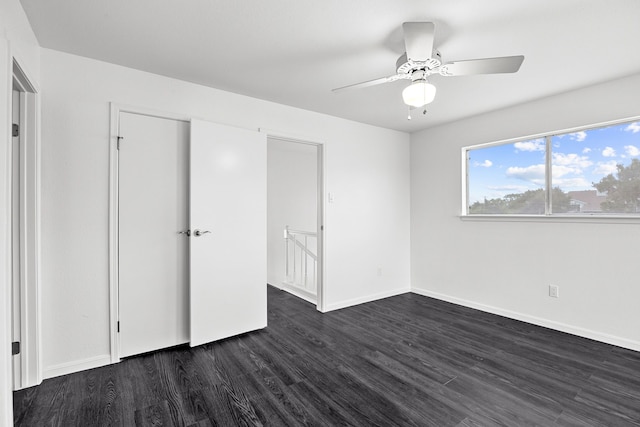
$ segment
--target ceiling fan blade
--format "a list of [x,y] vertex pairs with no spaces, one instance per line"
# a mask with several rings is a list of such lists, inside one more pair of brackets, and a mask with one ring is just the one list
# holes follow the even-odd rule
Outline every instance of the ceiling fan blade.
[[407,59],[418,62],[425,62],[431,58],[433,50],[435,25],[431,22],[406,22],[402,24],[403,29]]
[[514,56],[456,61],[444,64],[440,68],[440,74],[447,76],[453,76],[472,75],[483,74],[506,73],[513,73],[518,71],[524,59],[523,55]]
[[395,81],[405,77],[397,75],[390,76],[376,79],[346,86],[333,89],[332,90],[334,93],[352,89],[362,88],[376,85]]

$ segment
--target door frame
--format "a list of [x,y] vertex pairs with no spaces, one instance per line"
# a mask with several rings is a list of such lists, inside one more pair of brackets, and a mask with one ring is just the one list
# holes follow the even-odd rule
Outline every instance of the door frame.
[[[19,157],[20,167],[20,203],[19,211],[20,221],[19,229],[21,245],[17,254],[20,259],[20,295],[17,309],[19,313],[17,320],[20,328],[20,353],[21,367],[19,375],[19,384],[14,385],[16,390],[40,384],[42,380],[40,273],[41,224],[40,213],[41,190],[40,181],[41,172],[40,143],[40,90],[33,82],[32,74],[25,69],[21,60],[13,54],[11,64],[11,94],[15,86],[20,95],[20,153]],[[11,159],[13,155],[13,143],[11,143],[8,152]],[[13,224],[12,204],[9,203],[11,223]],[[9,176],[14,180],[14,171],[10,165]],[[14,121],[11,112],[9,129]],[[11,257],[15,254],[15,250],[11,244]],[[14,289],[12,284],[9,288]]]
[[119,314],[119,279],[119,250],[119,176],[118,149],[120,122],[120,113],[128,113],[160,118],[187,122],[191,122],[191,117],[183,114],[160,111],[152,109],[111,102],[110,107],[109,168],[109,212],[108,216],[109,242],[109,297],[110,353],[111,363],[117,363],[121,360],[119,354],[118,324]]
[[283,132],[261,128],[259,131],[266,133],[267,138],[275,139],[281,141],[315,146],[317,150],[317,223],[316,228],[317,236],[318,258],[316,308],[321,312],[326,312],[326,286],[325,282],[326,272],[325,268],[326,250],[325,251],[326,244],[325,197],[324,189],[326,188],[325,182],[326,174],[325,163],[326,151],[326,147],[325,143],[305,136],[298,136]]

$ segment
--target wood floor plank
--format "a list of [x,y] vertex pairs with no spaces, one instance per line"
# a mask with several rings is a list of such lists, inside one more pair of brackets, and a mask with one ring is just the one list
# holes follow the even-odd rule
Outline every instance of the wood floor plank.
[[[79,423],[89,423],[94,425],[107,426],[119,426],[124,424],[121,400],[122,400],[118,393],[118,389],[122,389],[112,366],[106,368],[91,370],[91,375],[86,376],[85,386],[81,389],[82,398],[78,409],[77,410]],[[75,374],[80,378],[85,375]]]
[[319,425],[312,414],[307,409],[307,405],[298,399],[294,394],[289,392],[288,386],[282,382],[276,377],[264,377],[258,384],[259,392],[251,399],[258,416],[263,424],[268,425],[293,425],[306,426]]
[[210,417],[215,420],[217,425],[224,426],[259,426],[263,425],[256,413],[252,403],[243,389],[233,380],[223,382],[221,385],[214,387],[212,395],[215,399],[208,399]]
[[[464,414],[445,402],[440,397],[439,384],[415,381],[414,378],[396,375],[376,369],[356,369],[341,365],[340,370],[353,378],[357,378],[368,390],[384,390],[384,394],[376,396],[383,401],[375,406],[383,409],[384,414],[391,413],[391,417],[387,422],[391,424],[396,423],[403,425],[454,425],[459,421],[464,418]],[[387,396],[399,396],[403,396],[402,400],[394,399],[386,399]]]
[[543,426],[640,426],[640,353],[413,294],[405,294],[323,314],[312,305],[287,293],[268,287],[268,328],[193,348],[184,346],[128,358],[117,364],[46,380],[39,386],[14,393],[14,426],[188,426],[192,427],[235,426],[432,426],[436,427]]
[[324,426],[356,426],[362,423],[355,412],[349,409],[344,407],[334,400],[332,396],[335,392],[339,392],[339,387],[331,389],[331,395],[308,381],[303,381],[291,386],[289,391],[301,401],[305,403],[306,410],[313,416],[314,423]]
[[172,421],[169,406],[166,401],[163,401],[158,404],[139,409],[135,411],[135,425],[141,427],[172,426],[174,425]]
[[[188,384],[188,381],[180,381],[181,375],[183,373],[182,369],[175,369],[176,365],[174,362],[179,359],[165,355],[161,353],[155,353],[153,359],[157,368],[158,374],[158,389],[162,391],[163,402],[169,413],[173,425],[179,425],[184,426],[195,422],[193,415],[188,409],[189,407],[184,400],[181,385]],[[171,353],[175,356],[175,351]],[[177,371],[178,377],[175,376]]]

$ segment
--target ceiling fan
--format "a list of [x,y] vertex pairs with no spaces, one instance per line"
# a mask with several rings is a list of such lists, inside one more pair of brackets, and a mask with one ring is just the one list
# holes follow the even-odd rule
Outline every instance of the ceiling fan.
[[502,73],[513,73],[518,71],[524,59],[524,55],[456,61],[442,64],[441,53],[433,47],[435,25],[431,22],[406,22],[402,24],[406,52],[396,61],[396,74],[389,76],[333,89],[333,93],[356,88],[362,88],[403,79],[411,80],[411,84],[402,91],[403,100],[408,106],[419,108],[433,101],[435,97],[436,87],[427,81],[427,77],[437,73],[443,76],[455,76]]

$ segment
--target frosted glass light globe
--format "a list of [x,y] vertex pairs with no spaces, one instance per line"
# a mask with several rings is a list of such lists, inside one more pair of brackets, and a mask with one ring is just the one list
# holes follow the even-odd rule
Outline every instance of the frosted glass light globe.
[[436,87],[425,80],[417,80],[403,90],[402,95],[405,104],[415,107],[421,107],[432,102],[434,100],[436,92]]

